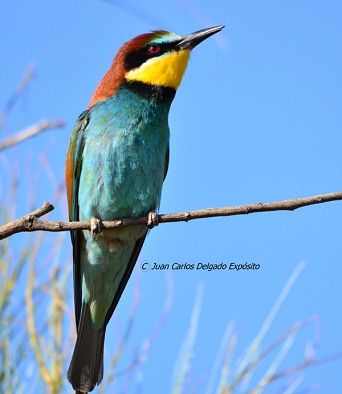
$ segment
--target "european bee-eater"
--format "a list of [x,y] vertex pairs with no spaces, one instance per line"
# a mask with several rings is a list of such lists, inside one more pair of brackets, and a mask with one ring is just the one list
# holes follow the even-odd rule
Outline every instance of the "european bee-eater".
[[[68,150],[66,166],[66,180],[70,221],[94,220],[114,220],[124,218],[137,218],[145,216],[159,208],[163,181],[167,173],[169,157],[169,138],[168,115],[171,104],[187,66],[191,50],[202,41],[221,30],[223,25],[198,31],[184,37],[165,31],[156,31],[138,36],[123,45],[115,57],[113,63],[96,89],[86,110],[79,117],[72,132]],[[148,231],[147,226],[132,226],[95,233],[88,231],[72,231],[74,271],[74,294],[77,340],[68,372],[68,378],[77,393],[89,393],[103,379],[103,352],[106,327],[117,305],[133,269]]]

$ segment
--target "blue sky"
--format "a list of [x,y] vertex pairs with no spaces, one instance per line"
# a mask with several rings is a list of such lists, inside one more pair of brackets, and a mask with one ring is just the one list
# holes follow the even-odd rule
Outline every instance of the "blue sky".
[[[332,192],[341,190],[342,70],[342,3],[336,0],[265,1],[182,0],[141,2],[69,1],[64,0],[44,2],[34,0],[27,2],[4,2],[0,5],[2,48],[0,83],[1,107],[5,103],[30,63],[36,64],[35,78],[21,99],[2,133],[1,139],[40,119],[65,119],[67,126],[26,142],[0,159],[10,170],[12,154],[18,159],[27,179],[19,184],[23,199],[17,202],[19,215],[27,212],[25,189],[29,183],[36,185],[35,206],[54,195],[48,173],[42,169],[38,153],[44,151],[57,180],[63,180],[65,156],[70,133],[77,116],[85,109],[97,84],[107,69],[120,45],[137,34],[160,28],[184,35],[206,27],[224,24],[225,30],[195,48],[170,113],[171,151],[169,172],[164,187],[160,212],[165,213],[204,208],[277,201]],[[128,392],[170,392],[174,366],[189,323],[198,285],[204,284],[203,298],[191,370],[195,381],[202,378],[200,393],[204,393],[225,328],[234,320],[239,339],[234,355],[236,361],[256,335],[285,283],[300,261],[306,264],[265,339],[268,344],[296,322],[319,315],[321,323],[318,359],[342,350],[341,284],[342,280],[341,247],[342,216],[339,201],[288,212],[275,212],[161,225],[151,232],[144,246],[133,277],[119,305],[115,318],[124,320],[131,302],[135,282],[139,277],[141,289],[140,305],[126,358],[149,336],[158,322],[167,292],[167,279],[171,278],[174,289],[172,309],[144,364],[132,381]],[[145,260],[162,264],[183,263],[260,263],[258,271],[173,271],[142,272],[138,263]],[[300,389],[322,384],[321,393],[336,393],[342,390],[340,375],[342,364],[342,359],[307,369]],[[281,367],[297,364],[303,356],[308,342],[314,338],[315,330],[312,324],[301,332]],[[115,347],[115,330],[111,324],[107,332],[107,348]],[[67,220],[66,209],[53,212],[52,219]],[[66,239],[64,251],[70,265],[71,246]],[[277,392],[275,384],[264,392]]]

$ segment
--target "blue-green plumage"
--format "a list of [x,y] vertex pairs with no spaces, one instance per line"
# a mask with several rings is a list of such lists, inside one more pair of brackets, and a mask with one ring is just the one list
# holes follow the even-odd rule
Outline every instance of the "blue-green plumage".
[[[123,82],[113,97],[95,104],[81,115],[74,128],[69,149],[75,152],[72,156],[74,173],[72,220],[87,220],[92,217],[104,220],[113,220],[123,218],[139,218],[159,208],[163,181],[166,175],[169,153],[169,138],[168,115],[174,92],[168,88],[143,87],[139,84]],[[103,368],[103,344],[106,326],[118,302],[131,273],[147,233],[147,226],[133,226],[93,234],[89,231],[73,232],[75,303],[76,320],[79,333],[68,376],[73,385],[87,392],[102,380]],[[87,342],[87,351],[80,345]],[[93,345],[92,352],[90,347],[89,341]]]
[[[84,133],[82,168],[79,181],[78,203],[79,207],[79,220],[87,220],[91,217],[97,217],[103,220],[113,220],[123,218],[138,218],[146,215],[159,207],[169,144],[169,131],[167,119],[171,100],[154,100],[131,90],[128,84],[124,84],[114,97],[93,106],[89,112],[89,123]],[[146,226],[133,226],[117,230],[106,231],[94,236],[88,231],[82,232],[86,242],[86,251],[81,258],[81,269],[83,276],[82,287],[83,301],[90,304],[91,313],[94,329],[101,327],[137,240],[146,234]]]
[[[197,32],[183,38],[163,31],[154,32],[139,36],[125,44],[117,54],[111,67],[95,91],[87,110],[81,114],[72,132],[67,156],[66,177],[70,221],[82,221],[94,218],[104,221],[126,218],[140,218],[159,208],[163,182],[167,172],[169,156],[169,138],[168,115],[171,104],[186,67],[191,49],[206,38],[222,29],[222,26]],[[67,377],[77,393],[87,393],[102,381],[103,373],[103,350],[106,326],[114,311],[134,267],[147,233],[147,226],[133,226],[95,233],[87,231],[72,231],[74,270],[74,284],[75,316],[78,335]]]
[[169,131],[167,119],[171,102],[162,100],[152,100],[134,92],[127,87],[121,87],[114,97],[100,103],[95,104],[89,111],[89,123],[84,134],[84,142],[82,168],[80,179],[80,186],[81,192],[79,196],[80,214],[80,220],[85,220],[92,216],[98,216],[105,220],[127,217],[141,217],[159,206],[165,166],[166,154],[169,147]]

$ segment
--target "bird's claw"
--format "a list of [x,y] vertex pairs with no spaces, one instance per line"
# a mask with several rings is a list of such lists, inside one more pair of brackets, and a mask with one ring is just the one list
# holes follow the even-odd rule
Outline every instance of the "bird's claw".
[[102,232],[102,223],[101,219],[100,219],[96,217],[91,217],[90,221],[91,229],[90,228],[92,235],[94,235],[98,234]]
[[159,222],[159,220],[157,212],[153,211],[152,211],[148,213],[147,223],[147,227],[150,229],[154,228],[154,227],[158,226]]

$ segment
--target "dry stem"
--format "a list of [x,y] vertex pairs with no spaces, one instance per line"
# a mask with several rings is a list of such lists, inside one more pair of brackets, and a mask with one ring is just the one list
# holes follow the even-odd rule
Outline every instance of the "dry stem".
[[[158,215],[158,223],[174,222],[185,221],[185,222],[196,219],[224,216],[229,216],[272,211],[281,211],[285,210],[290,211],[306,206],[316,204],[320,204],[332,201],[342,200],[342,192],[336,192],[327,194],[303,198],[293,199],[264,204],[260,203],[250,204],[239,206],[216,208],[210,208],[194,211],[183,212],[170,214],[162,214]],[[42,231],[47,231],[54,232],[76,230],[91,230],[91,225],[90,220],[79,222],[50,222],[39,220],[40,217],[54,209],[53,205],[45,201],[43,206],[31,213],[23,217],[6,224],[0,227],[0,240],[19,232]],[[111,221],[103,221],[101,228],[103,230],[135,225],[146,225],[148,221],[148,217],[144,217],[137,219],[126,219]]]
[[65,121],[59,120],[57,121],[42,121],[27,128],[8,138],[0,143],[0,152],[5,149],[11,147],[20,143],[46,130],[50,129],[63,127],[65,125]]

